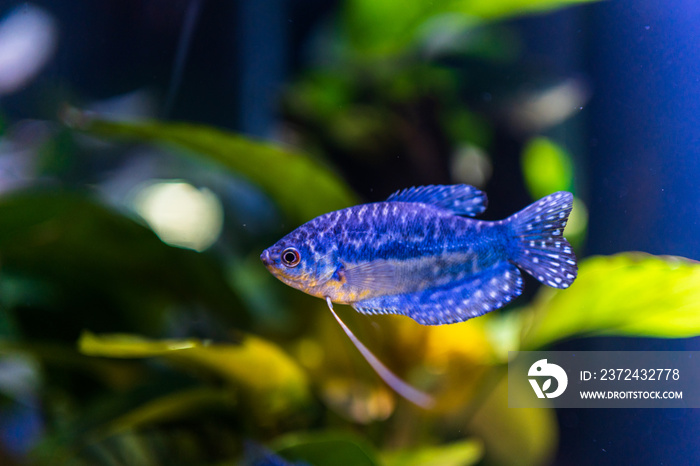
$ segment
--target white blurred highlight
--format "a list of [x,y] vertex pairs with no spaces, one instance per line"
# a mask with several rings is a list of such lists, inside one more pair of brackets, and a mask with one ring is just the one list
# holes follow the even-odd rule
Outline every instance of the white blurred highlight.
[[451,163],[451,176],[455,182],[463,183],[479,187],[484,187],[492,175],[492,166],[487,153],[478,147],[470,145],[466,145],[459,148],[452,158]]
[[15,355],[11,353],[0,357],[0,393],[4,394],[12,399],[18,400],[30,405],[34,404],[33,400],[39,394],[37,393],[41,386],[41,369],[39,363],[31,357],[20,353]]
[[142,187],[135,194],[133,204],[135,210],[149,225],[162,241],[173,246],[202,251],[210,247],[220,235],[223,227],[223,208],[217,196],[206,188],[198,189],[187,183],[179,181],[166,181],[153,183]]
[[544,130],[560,123],[567,119],[575,113],[581,110],[590,98],[590,91],[584,83],[575,79],[568,79],[541,91],[519,95],[509,111],[509,118],[512,125],[521,131],[528,132],[534,132]]
[[9,94],[19,89],[35,77],[52,56],[56,45],[57,30],[54,19],[43,10],[30,4],[14,9],[0,21],[0,95]]

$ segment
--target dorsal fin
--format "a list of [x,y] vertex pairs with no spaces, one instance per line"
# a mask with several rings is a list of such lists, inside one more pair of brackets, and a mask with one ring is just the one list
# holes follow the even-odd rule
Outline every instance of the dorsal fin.
[[433,185],[414,187],[409,188],[398,191],[389,196],[386,202],[410,202],[430,204],[450,211],[458,215],[475,216],[481,213],[486,209],[487,203],[487,199],[486,194],[470,185],[462,184],[456,185]]

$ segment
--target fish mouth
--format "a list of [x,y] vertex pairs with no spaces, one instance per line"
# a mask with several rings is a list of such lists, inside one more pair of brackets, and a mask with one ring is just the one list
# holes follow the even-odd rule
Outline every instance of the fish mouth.
[[270,253],[268,249],[264,250],[260,257],[261,260],[266,267],[270,267],[274,264],[274,260],[270,257]]

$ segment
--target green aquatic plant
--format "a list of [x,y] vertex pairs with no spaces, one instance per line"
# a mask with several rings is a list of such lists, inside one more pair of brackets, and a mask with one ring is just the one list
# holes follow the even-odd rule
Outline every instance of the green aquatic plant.
[[[338,452],[351,464],[391,465],[396,464],[472,464],[484,458],[497,463],[542,464],[551,455],[556,443],[556,419],[549,409],[508,409],[505,370],[509,351],[545,348],[565,339],[609,335],[679,338],[700,335],[698,287],[700,264],[680,258],[628,253],[582,259],[577,280],[568,290],[542,289],[531,303],[508,312],[501,311],[456,325],[426,327],[399,316],[365,317],[341,305],[337,311],[360,338],[403,378],[435,397],[436,405],[426,412],[402,400],[384,386],[353,351],[319,301],[292,298],[288,312],[303,312],[305,325],[283,336],[274,329],[256,326],[254,312],[232,287],[225,262],[214,254],[189,251],[163,244],[147,227],[83,193],[28,190],[0,198],[0,254],[4,261],[0,280],[3,338],[0,350],[5,357],[22,355],[46,368],[44,403],[49,409],[46,434],[32,453],[37,462],[48,464],[58,457],[71,464],[109,463],[106,458],[124,458],[126,450],[139,457],[139,464],[178,464],[218,462],[239,456],[244,438],[257,438],[288,460],[339,465]],[[246,150],[220,150],[241,137],[192,125],[173,123],[120,123],[84,119],[79,131],[107,139],[158,144],[245,176],[247,165],[227,160],[253,156]],[[354,196],[327,170],[302,155],[273,150],[282,171],[287,162],[308,171],[304,184],[315,195],[303,212],[289,202],[280,204],[281,212],[295,221],[326,209],[329,202],[350,203]],[[174,307],[203,308],[229,329],[216,339],[160,337],[156,336]],[[38,330],[55,321],[54,336],[47,340]],[[206,451],[207,439],[215,432],[217,448]],[[261,289],[284,291],[272,281]],[[253,141],[239,147],[258,147]]]

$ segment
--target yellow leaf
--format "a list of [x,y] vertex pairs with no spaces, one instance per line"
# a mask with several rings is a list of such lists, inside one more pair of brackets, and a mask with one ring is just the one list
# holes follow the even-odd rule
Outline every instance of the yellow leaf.
[[523,314],[524,327],[522,349],[531,350],[573,336],[616,335],[679,338],[690,337],[700,334],[700,264],[683,258],[654,256],[642,253],[622,253],[617,255],[592,257],[581,262],[578,277],[569,289],[559,290],[544,288],[530,311]]
[[472,439],[444,445],[434,446],[413,449],[388,452],[382,454],[382,463],[386,466],[468,466],[476,463],[483,457],[483,447],[480,441]]
[[186,367],[202,368],[217,374],[235,387],[240,387],[250,400],[254,400],[254,407],[262,414],[271,414],[283,412],[296,405],[306,402],[309,398],[308,382],[305,374],[299,366],[277,346],[260,338],[248,335],[238,344],[214,344],[193,339],[183,340],[151,340],[133,335],[115,334],[98,336],[85,331],[79,341],[79,350],[86,355],[119,358],[133,358],[162,357]]

